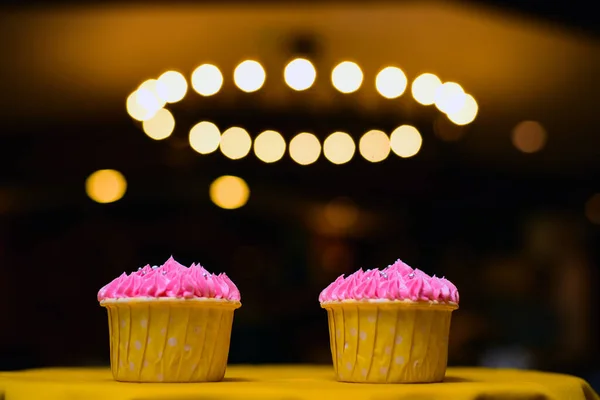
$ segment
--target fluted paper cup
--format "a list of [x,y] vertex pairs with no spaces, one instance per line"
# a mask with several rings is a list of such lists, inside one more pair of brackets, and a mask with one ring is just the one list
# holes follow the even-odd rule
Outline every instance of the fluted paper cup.
[[106,300],[100,304],[108,310],[110,341],[111,369],[115,380],[127,382],[200,382],[219,381],[223,379],[227,363],[234,310],[242,305],[238,302],[216,299],[184,299],[128,299]]
[[400,301],[374,300],[359,301],[347,300],[348,301],[323,303],[322,307],[328,311],[331,350],[335,372],[339,381],[363,383],[425,383],[442,381],[447,367],[448,339],[452,312],[458,306],[449,304]]

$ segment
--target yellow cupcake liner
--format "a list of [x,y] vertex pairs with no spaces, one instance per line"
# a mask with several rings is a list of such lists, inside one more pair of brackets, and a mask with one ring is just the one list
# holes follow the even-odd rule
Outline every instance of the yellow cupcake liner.
[[439,382],[443,380],[447,365],[448,341],[452,311],[458,307],[454,305],[397,301],[344,301],[321,304],[328,312],[331,351],[337,379],[344,382],[379,383],[416,383]]
[[238,302],[213,299],[119,299],[102,301],[101,305],[107,308],[109,324],[111,368],[114,380],[128,382],[196,382],[219,381],[223,379],[227,363],[234,310],[242,305]]

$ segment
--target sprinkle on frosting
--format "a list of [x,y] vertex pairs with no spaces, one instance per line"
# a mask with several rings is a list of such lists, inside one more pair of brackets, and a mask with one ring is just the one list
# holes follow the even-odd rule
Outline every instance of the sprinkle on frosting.
[[381,270],[375,269],[365,271],[361,269],[345,278],[343,274],[321,292],[319,299],[321,303],[325,302],[349,300],[371,300],[376,299],[422,301],[436,301],[444,303],[459,303],[459,294],[455,285],[445,278],[431,277],[419,269],[414,269],[398,259],[395,263]]
[[189,299],[194,298],[211,298],[235,301],[240,301],[240,292],[230,278],[224,273],[218,275],[210,273],[199,264],[193,264],[189,267],[182,265],[171,257],[161,266],[153,266],[147,265],[129,274],[124,273],[102,288],[98,294],[98,300],[144,297],[179,298]]

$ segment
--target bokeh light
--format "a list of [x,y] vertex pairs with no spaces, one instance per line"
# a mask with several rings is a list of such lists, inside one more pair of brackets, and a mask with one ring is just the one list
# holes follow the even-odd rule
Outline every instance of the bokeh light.
[[344,132],[334,132],[325,139],[323,149],[324,156],[331,162],[335,164],[344,164],[351,160],[355,152],[356,148],[354,141],[350,135]]
[[168,138],[172,133],[174,129],[175,125],[175,120],[173,116],[169,110],[165,109],[159,109],[156,113],[152,118],[147,120],[143,122],[143,130],[146,134],[146,135],[155,140],[162,140]]
[[252,144],[252,140],[247,131],[239,127],[231,127],[221,134],[220,147],[222,153],[227,157],[233,160],[240,159],[244,157],[250,152]]
[[262,87],[266,79],[266,74],[264,69],[261,64],[253,60],[246,60],[239,64],[234,71],[234,81],[236,85],[241,90],[248,93],[257,91]]
[[236,209],[245,205],[249,199],[250,191],[246,182],[241,178],[234,176],[225,175],[218,178],[210,184],[209,195],[213,203],[219,207],[225,209]]
[[176,71],[167,71],[160,76],[157,81],[157,87],[156,85],[157,92],[160,98],[168,103],[175,103],[182,100],[186,95],[188,88],[187,82],[184,76],[180,73]]
[[437,88],[435,94],[435,106],[441,111],[447,114],[451,114],[456,113],[462,109],[466,101],[466,94],[463,89],[458,83],[452,82],[446,82]]
[[538,122],[534,121],[524,121],[520,123],[513,129],[511,138],[514,146],[523,153],[533,153],[539,151],[546,145],[547,135],[545,128]]
[[223,76],[219,68],[211,64],[203,64],[196,68],[192,74],[191,81],[193,89],[199,94],[203,96],[211,96],[219,92],[223,83]]
[[585,207],[585,214],[588,219],[591,223],[600,225],[600,193],[596,193],[586,202]]
[[333,86],[339,91],[346,94],[356,92],[360,87],[363,80],[363,74],[360,68],[355,62],[345,61],[339,64],[332,70],[331,79]]
[[147,120],[153,117],[157,110],[152,111],[145,108],[137,101],[137,96],[138,94],[137,89],[127,97],[126,104],[126,108],[129,115],[134,119],[138,121],[142,121]]
[[293,60],[285,67],[284,74],[284,79],[289,87],[297,91],[302,91],[311,87],[315,81],[316,77],[316,70],[312,63],[308,60],[299,58]]
[[422,138],[420,133],[415,127],[408,125],[402,125],[393,131],[390,137],[390,146],[392,151],[399,156],[403,158],[412,157],[418,153],[422,144]]
[[219,147],[221,139],[221,134],[219,128],[213,123],[206,121],[202,121],[193,126],[189,133],[189,142],[192,149],[201,154],[208,154],[216,151]]
[[478,111],[478,105],[476,101],[472,95],[466,94],[465,101],[462,108],[455,112],[449,113],[447,115],[449,120],[455,124],[461,126],[469,124],[474,121],[477,115]]
[[412,95],[415,100],[419,103],[426,106],[434,104],[435,100],[436,91],[442,84],[441,80],[435,75],[430,73],[425,73],[418,76],[413,82],[411,88]]
[[145,109],[149,111],[154,115],[158,110],[165,106],[166,102],[165,100],[161,98],[158,92],[158,81],[155,79],[149,79],[144,82],[138,87],[136,100],[139,105]]
[[407,85],[407,80],[406,76],[402,70],[396,67],[391,67],[391,66],[383,69],[377,74],[375,83],[377,91],[384,97],[388,99],[392,99],[400,97],[406,89]]
[[144,121],[152,118],[166,103],[159,95],[157,89],[157,81],[153,79],[144,82],[138,89],[128,96],[126,103],[127,113],[133,118],[139,121]]
[[285,153],[286,147],[285,141],[281,134],[272,130],[266,130],[257,136],[254,141],[254,151],[256,156],[262,161],[266,163],[270,163],[275,162],[281,159]]
[[289,148],[290,157],[297,163],[301,165],[308,165],[317,161],[321,153],[321,145],[318,139],[314,134],[304,132],[298,134],[290,141]]
[[104,204],[119,201],[124,195],[127,188],[127,183],[123,174],[118,171],[110,169],[104,169],[93,172],[86,180],[85,185],[86,193],[93,201]]
[[388,136],[383,132],[379,130],[370,130],[362,136],[359,142],[359,152],[365,159],[371,162],[380,162],[387,158],[390,152],[390,141]]

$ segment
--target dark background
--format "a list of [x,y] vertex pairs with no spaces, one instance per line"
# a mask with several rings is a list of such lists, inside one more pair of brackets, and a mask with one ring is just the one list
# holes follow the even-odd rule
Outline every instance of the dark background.
[[[326,319],[317,301],[320,290],[339,275],[361,268],[384,267],[399,257],[411,265],[454,280],[461,292],[461,309],[454,314],[449,364],[505,366],[577,373],[597,385],[599,224],[600,204],[589,199],[600,190],[600,139],[597,114],[600,64],[599,20],[588,5],[563,2],[280,2],[63,2],[16,2],[0,10],[0,215],[1,315],[0,368],[13,369],[52,365],[92,365],[108,363],[106,316],[95,300],[99,288],[122,272],[165,261],[172,254],[182,263],[200,262],[211,271],[225,271],[241,289],[243,306],[236,314],[230,357],[231,363],[330,363]],[[220,125],[243,125],[253,136],[265,129],[278,129],[288,141],[299,131],[312,130],[322,141],[332,130],[344,130],[357,139],[370,128],[388,132],[401,123],[415,124],[423,134],[423,148],[414,158],[402,159],[394,155],[375,165],[356,155],[349,164],[335,166],[322,157],[313,166],[301,167],[286,156],[275,164],[263,164],[253,154],[234,162],[218,152],[201,157],[187,146],[187,130],[203,117]],[[125,97],[143,81],[175,68],[187,75],[204,61],[217,64],[225,74],[224,90],[212,98],[201,98],[190,89],[186,98],[171,108],[177,121],[174,135],[163,141],[151,141],[125,112]],[[407,91],[399,101],[383,101],[371,85],[379,67],[397,63],[411,80],[426,70],[460,83],[477,99],[480,109],[475,123],[450,133],[437,110],[417,105]],[[110,204],[96,204],[85,195],[84,182],[89,173],[106,167],[123,172],[129,185],[123,200]],[[252,191],[247,205],[237,210],[222,210],[209,201],[208,184],[225,173],[243,177]],[[300,55],[312,58],[318,70],[317,84],[305,93],[293,93],[282,84],[281,70],[289,58]],[[357,94],[346,96],[334,92],[326,79],[332,66],[347,58],[362,65],[366,80]],[[230,81],[234,66],[247,57],[259,59],[268,71],[265,87],[256,94],[241,94]],[[537,120],[547,129],[547,145],[533,155],[520,152],[510,142],[511,129],[522,120]],[[359,211],[357,223],[348,229],[337,230],[323,222],[322,211],[332,201]]]

